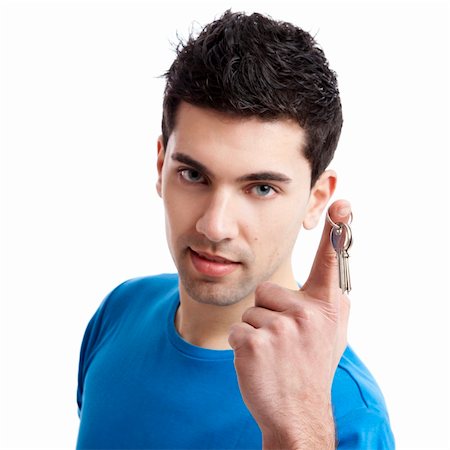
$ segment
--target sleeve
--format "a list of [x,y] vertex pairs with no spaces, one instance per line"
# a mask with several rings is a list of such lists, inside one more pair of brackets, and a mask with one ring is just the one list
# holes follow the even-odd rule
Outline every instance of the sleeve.
[[83,337],[80,353],[78,373],[77,401],[78,407],[78,414],[80,418],[82,413],[83,396],[86,373],[93,358],[107,336],[114,328],[113,323],[123,310],[123,301],[126,300],[126,293],[129,285],[133,285],[132,280],[126,280],[115,288],[105,297],[94,315],[89,322]]
[[94,315],[89,322],[83,337],[80,353],[78,373],[77,401],[78,407],[78,416],[81,417],[84,385],[85,376],[90,362],[95,351],[95,349],[99,340],[99,336],[101,332],[103,313],[104,315],[105,303],[109,296],[102,302],[102,303]]
[[337,426],[338,438],[338,450],[368,450],[391,450],[395,449],[395,440],[391,428],[389,418],[385,411],[372,410],[365,408],[361,408],[340,419]]

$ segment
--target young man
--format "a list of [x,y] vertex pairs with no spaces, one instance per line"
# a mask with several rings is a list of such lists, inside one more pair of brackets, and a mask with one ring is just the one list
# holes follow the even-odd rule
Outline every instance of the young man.
[[[81,350],[78,396],[80,422],[79,449],[245,449],[313,449],[342,448],[394,448],[393,438],[383,397],[372,376],[345,342],[350,301],[339,289],[336,256],[329,240],[331,225],[328,221],[308,281],[299,289],[292,269],[291,253],[300,229],[315,227],[335,188],[336,174],[326,169],[334,154],[342,124],[341,106],[335,76],[311,36],[296,27],[255,14],[249,16],[227,12],[221,18],[205,27],[199,36],[182,45],[167,75],[161,136],[158,141],[158,173],[157,190],[165,205],[167,241],[179,274],[141,278],[122,283],[106,298],[88,326]],[[340,199],[328,209],[333,222],[348,222],[351,212],[349,203]]]

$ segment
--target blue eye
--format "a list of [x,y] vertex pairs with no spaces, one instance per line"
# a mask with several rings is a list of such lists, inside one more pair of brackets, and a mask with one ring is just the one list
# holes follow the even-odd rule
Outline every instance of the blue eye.
[[251,190],[259,197],[270,197],[277,193],[276,192],[274,188],[272,186],[261,184],[263,185],[259,185],[253,186]]
[[203,175],[198,171],[194,169],[181,169],[179,172],[182,178],[186,181],[192,183],[201,183],[205,182],[205,179]]

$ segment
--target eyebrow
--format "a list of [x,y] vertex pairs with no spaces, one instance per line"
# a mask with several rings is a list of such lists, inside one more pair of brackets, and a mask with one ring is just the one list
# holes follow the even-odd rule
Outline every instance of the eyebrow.
[[[282,173],[273,171],[262,171],[260,172],[255,172],[244,175],[237,178],[236,182],[261,181],[274,181],[286,183],[289,183],[293,180],[286,175]],[[198,161],[183,153],[176,152],[171,155],[171,159],[188,165],[192,167],[208,177],[213,178],[212,174],[206,166]]]
[[251,173],[240,177],[236,180],[239,182],[252,181],[276,181],[281,182],[288,183],[292,181],[292,179],[281,173],[272,171],[263,171],[261,172]]
[[171,155],[171,159],[188,165],[192,167],[203,174],[211,178],[212,174],[206,166],[187,155],[183,153],[177,152],[176,152]]

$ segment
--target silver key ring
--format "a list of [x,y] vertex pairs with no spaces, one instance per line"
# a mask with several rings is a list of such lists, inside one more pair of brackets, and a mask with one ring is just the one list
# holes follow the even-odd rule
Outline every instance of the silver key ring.
[[[327,217],[326,217],[328,221],[332,226],[334,228],[340,228],[340,226],[334,222],[331,218],[329,214],[329,208],[327,211]],[[351,211],[350,216],[350,218],[347,224],[348,225],[350,225],[352,223],[353,219],[353,214]]]

